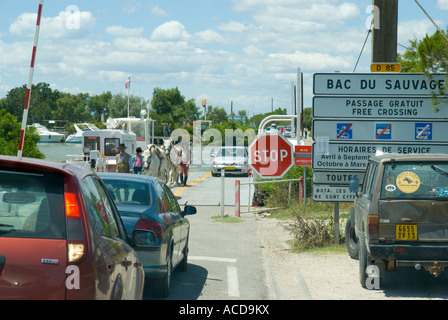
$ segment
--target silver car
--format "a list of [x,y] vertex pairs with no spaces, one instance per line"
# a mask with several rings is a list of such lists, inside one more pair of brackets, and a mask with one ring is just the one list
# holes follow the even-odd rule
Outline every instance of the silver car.
[[211,172],[213,176],[221,176],[221,170],[224,169],[226,174],[238,174],[247,176],[249,173],[248,157],[248,153],[245,147],[241,147],[233,146],[229,147],[221,147],[218,151],[214,156],[211,166]]

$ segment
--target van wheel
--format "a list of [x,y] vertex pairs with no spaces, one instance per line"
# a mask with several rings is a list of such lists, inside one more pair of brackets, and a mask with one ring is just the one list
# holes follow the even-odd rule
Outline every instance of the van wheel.
[[359,256],[359,249],[358,240],[356,236],[353,220],[352,222],[352,216],[350,216],[346,223],[345,232],[345,243],[350,257],[355,260],[358,260]]
[[365,240],[364,232],[362,232],[360,236],[358,244],[359,244],[359,278],[361,285],[363,288],[367,288],[367,284],[365,283],[369,280],[369,275],[367,274],[368,268],[371,264],[372,265],[369,253],[368,253]]

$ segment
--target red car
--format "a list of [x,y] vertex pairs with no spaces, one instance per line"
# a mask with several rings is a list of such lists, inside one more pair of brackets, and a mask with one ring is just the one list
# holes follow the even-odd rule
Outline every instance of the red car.
[[[136,241],[127,234],[112,198],[101,180],[90,170],[80,166],[34,159],[0,156],[0,299],[142,299],[144,276],[142,265],[130,244],[137,246]],[[140,233],[136,240],[144,238]]]

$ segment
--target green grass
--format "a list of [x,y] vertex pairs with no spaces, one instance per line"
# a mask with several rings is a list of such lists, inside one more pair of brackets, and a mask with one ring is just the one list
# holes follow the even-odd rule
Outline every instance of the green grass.
[[296,240],[293,239],[286,242],[292,247],[291,252],[296,253],[302,253],[302,252],[314,254],[318,255],[327,254],[348,254],[347,250],[344,243],[341,243],[337,245],[335,244],[329,244],[322,247],[317,247],[309,248],[301,250],[295,250],[294,248],[294,244]]
[[224,217],[218,216],[212,216],[213,222],[231,223],[236,223],[243,222],[243,220],[241,218],[237,217],[232,217],[226,214]]

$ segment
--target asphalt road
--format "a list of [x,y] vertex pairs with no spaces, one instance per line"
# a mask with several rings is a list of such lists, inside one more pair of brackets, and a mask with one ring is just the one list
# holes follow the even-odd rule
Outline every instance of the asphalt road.
[[[182,207],[186,202],[197,207],[197,214],[188,218],[191,225],[189,245],[190,250],[187,271],[183,272],[177,271],[173,273],[170,296],[166,300],[263,300],[268,299],[269,292],[266,286],[265,273],[263,268],[261,240],[256,236],[256,222],[257,216],[251,213],[241,213],[240,222],[229,223],[221,221],[221,177],[211,177],[208,170],[199,168],[191,170],[188,182],[189,187],[171,187]],[[250,178],[244,177],[225,177],[224,216],[235,217],[235,181],[247,182]],[[246,203],[241,211],[247,212],[248,191],[249,187],[242,185],[241,190],[241,201]],[[155,299],[145,292],[144,299]]]

